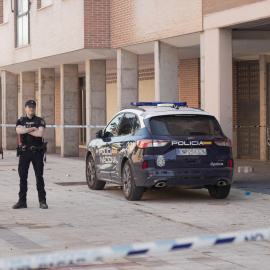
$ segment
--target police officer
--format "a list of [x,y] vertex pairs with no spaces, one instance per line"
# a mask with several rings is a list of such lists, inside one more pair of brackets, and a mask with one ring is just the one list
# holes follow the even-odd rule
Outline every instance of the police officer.
[[38,194],[40,208],[45,209],[49,208],[46,202],[46,192],[44,186],[43,172],[44,164],[43,162],[44,146],[42,139],[45,131],[45,122],[42,118],[35,116],[36,102],[33,100],[28,100],[25,104],[26,117],[22,117],[17,120],[16,127],[16,131],[20,136],[20,140],[21,144],[19,147],[19,156],[20,154],[18,170],[20,181],[19,200],[14,206],[13,204],[13,209],[27,208],[27,193],[28,187],[27,181],[30,162],[32,162],[35,173],[36,179],[36,183]]

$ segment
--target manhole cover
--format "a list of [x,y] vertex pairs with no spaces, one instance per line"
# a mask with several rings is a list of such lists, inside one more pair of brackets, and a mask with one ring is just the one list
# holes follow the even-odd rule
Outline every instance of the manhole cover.
[[76,186],[83,185],[87,185],[87,183],[85,182],[58,182],[60,183],[55,183],[55,184],[63,186]]

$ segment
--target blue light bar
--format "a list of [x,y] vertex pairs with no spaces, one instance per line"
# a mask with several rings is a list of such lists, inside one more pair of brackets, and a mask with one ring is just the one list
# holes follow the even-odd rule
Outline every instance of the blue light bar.
[[156,106],[160,104],[171,104],[177,106],[187,106],[187,102],[131,102],[130,104],[133,106]]

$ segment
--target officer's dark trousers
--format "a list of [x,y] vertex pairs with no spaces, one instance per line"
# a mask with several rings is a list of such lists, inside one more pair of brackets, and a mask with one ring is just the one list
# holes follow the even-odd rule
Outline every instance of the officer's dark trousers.
[[46,202],[46,195],[44,182],[43,175],[44,165],[43,160],[43,156],[42,152],[39,151],[34,153],[32,151],[28,150],[27,151],[23,151],[20,156],[19,162],[18,171],[20,178],[20,182],[19,201],[24,202],[26,202],[26,199],[28,187],[27,181],[30,162],[32,162],[35,173],[37,190],[38,192],[39,202]]

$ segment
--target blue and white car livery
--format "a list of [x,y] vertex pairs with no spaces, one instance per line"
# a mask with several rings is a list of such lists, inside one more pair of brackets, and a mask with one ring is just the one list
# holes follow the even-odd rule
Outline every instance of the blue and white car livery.
[[226,198],[230,191],[233,175],[232,145],[230,140],[224,135],[218,122],[215,117],[200,109],[188,108],[185,103],[179,102],[166,103],[162,102],[133,102],[134,108],[122,110],[116,114],[105,128],[96,133],[96,138],[88,144],[86,156],[86,180],[90,189],[103,189],[107,181],[122,186],[124,195],[127,200],[140,200],[145,190],[153,188],[164,188],[168,186],[179,186],[183,188],[207,188],[211,197],[219,199]]

